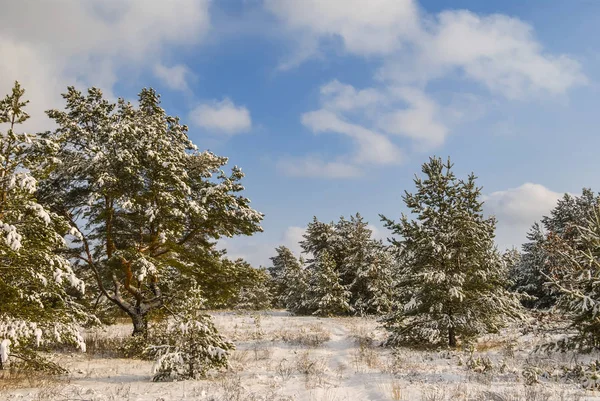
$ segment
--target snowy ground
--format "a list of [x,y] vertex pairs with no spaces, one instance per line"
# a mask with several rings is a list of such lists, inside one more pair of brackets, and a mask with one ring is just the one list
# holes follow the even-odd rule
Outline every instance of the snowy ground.
[[[0,400],[138,400],[142,401],[175,400],[235,401],[272,400],[303,400],[326,401],[359,400],[455,401],[480,400],[508,401],[529,400],[600,400],[600,392],[586,391],[579,385],[552,378],[543,379],[541,384],[525,385],[522,373],[525,366],[549,367],[572,363],[573,354],[530,354],[531,348],[545,340],[536,334],[521,335],[517,327],[500,334],[481,339],[472,357],[491,361],[491,371],[483,371],[483,365],[474,366],[468,362],[470,354],[465,351],[399,349],[395,352],[378,346],[384,335],[375,320],[363,318],[334,318],[294,317],[280,311],[257,313],[218,312],[213,314],[215,322],[223,334],[235,341],[237,347],[229,371],[216,373],[206,380],[165,383],[151,383],[151,362],[135,360],[108,359],[82,354],[60,355],[60,362],[71,371],[70,377],[59,380],[32,380],[14,388],[0,383]],[[100,336],[124,337],[129,335],[130,326],[118,325],[110,328]]]

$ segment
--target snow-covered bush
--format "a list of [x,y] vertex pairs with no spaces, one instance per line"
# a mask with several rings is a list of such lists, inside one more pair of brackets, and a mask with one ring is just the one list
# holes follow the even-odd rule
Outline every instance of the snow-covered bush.
[[234,349],[234,345],[219,335],[212,321],[211,317],[202,311],[204,301],[199,288],[195,285],[189,292],[185,301],[177,307],[177,313],[171,318],[163,322],[156,328],[151,340],[152,344],[145,351],[155,359],[153,381],[166,381],[192,379],[204,377],[210,369],[224,368],[228,366],[228,359],[230,352]]

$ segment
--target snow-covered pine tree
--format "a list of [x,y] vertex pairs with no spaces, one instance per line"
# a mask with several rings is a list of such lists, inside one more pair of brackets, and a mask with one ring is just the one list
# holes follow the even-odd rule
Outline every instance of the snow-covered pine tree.
[[271,285],[271,277],[264,268],[255,268],[245,261],[237,260],[245,265],[245,277],[240,282],[240,288],[237,295],[234,299],[232,307],[236,309],[249,310],[265,310],[271,308],[273,300]]
[[188,128],[161,108],[158,94],[153,89],[143,89],[139,95],[139,107],[120,99],[114,104],[105,99],[98,88],[89,89],[86,96],[71,86],[63,96],[66,101],[66,111],[50,110],[47,114],[56,122],[57,130],[43,134],[43,138],[57,144],[52,155],[56,162],[40,185],[41,200],[66,219],[77,233],[73,243],[73,253],[79,262],[78,267],[94,285],[98,295],[102,295],[131,317],[134,335],[147,335],[148,313],[159,308],[179,291],[183,297],[192,279],[202,274],[206,260],[216,256],[215,240],[222,236],[248,235],[261,230],[262,214],[249,207],[250,200],[238,194],[244,189],[240,182],[244,175],[238,167],[233,167],[230,176],[223,171],[228,159],[209,152],[199,152],[187,135]]
[[528,242],[523,245],[523,253],[521,262],[512,274],[515,279],[514,290],[529,295],[532,299],[524,298],[522,302],[526,306],[532,308],[549,308],[556,303],[558,295],[551,285],[549,287],[547,277],[549,273],[559,261],[555,260],[554,256],[546,251],[546,244],[548,235],[562,239],[574,248],[578,247],[580,233],[576,226],[586,226],[589,215],[599,203],[599,198],[591,189],[583,188],[581,196],[566,194],[558,201],[556,206],[551,212],[549,216],[544,216],[541,221],[541,225],[536,222],[527,234]]
[[336,234],[336,230],[333,223],[325,223],[318,220],[317,217],[313,217],[313,221],[308,224],[302,240],[300,243],[303,253],[313,256],[306,261],[309,265],[313,263],[323,251],[328,251],[335,259],[334,238]]
[[16,82],[11,93],[0,101],[0,370],[12,363],[26,363],[32,368],[49,368],[56,371],[56,366],[39,357],[34,350],[43,344],[62,343],[75,343],[85,352],[85,346],[77,325],[88,318],[71,296],[84,292],[84,283],[74,274],[69,261],[59,253],[66,245],[64,236],[70,228],[65,221],[39,204],[35,196],[37,182],[30,174],[31,170],[43,169],[45,159],[43,155],[37,159],[31,158],[31,150],[36,147],[45,147],[37,136],[16,132],[18,126],[30,118],[25,111],[24,90]]
[[553,291],[551,287],[547,285],[548,281],[547,277],[549,264],[549,256],[545,248],[546,237],[543,232],[540,224],[536,222],[531,228],[527,235],[528,242],[522,245],[523,252],[519,261],[514,266],[510,275],[512,283],[511,290],[520,293],[529,295],[521,301],[524,306],[530,308],[548,308],[555,304],[557,295]]
[[305,267],[303,258],[299,260],[293,259],[289,259],[289,263],[286,263],[284,272],[283,273],[283,280],[286,284],[286,289],[282,296],[282,300],[286,309],[295,314],[301,315],[310,313],[307,303],[309,288],[309,274]]
[[308,296],[306,302],[310,311],[315,315],[320,316],[334,316],[345,315],[354,311],[350,304],[350,293],[342,283],[340,275],[336,270],[335,262],[326,250],[319,254],[310,272],[310,276]]
[[285,299],[288,293],[288,285],[286,275],[286,271],[290,265],[291,266],[298,264],[298,261],[290,249],[282,245],[276,248],[276,256],[270,258],[272,265],[267,269],[272,279],[274,302],[275,306],[280,307],[285,307],[286,303]]
[[171,319],[163,322],[156,335],[152,340],[153,344],[147,348],[146,353],[155,359],[153,381],[169,381],[201,378],[205,376],[209,369],[227,368],[229,352],[234,349],[234,344],[223,338],[217,331],[210,316],[203,312],[204,302],[201,289],[194,282],[181,304],[176,306],[177,311]]
[[343,217],[335,224],[335,234],[332,238],[331,242],[333,251],[338,256],[337,265],[343,285],[348,286],[353,286],[352,303],[354,303],[359,295],[358,293],[362,290],[361,284],[366,284],[356,280],[359,269],[363,268],[367,263],[367,258],[374,245],[372,238],[372,230],[368,228],[368,223],[364,221],[361,215],[358,213],[347,220]]
[[597,284],[600,276],[600,206],[595,206],[585,225],[575,225],[570,227],[578,232],[578,241],[574,243],[558,235],[550,234],[546,240],[545,247],[549,255],[555,258],[555,262],[548,272],[547,278],[550,284],[559,294],[557,306],[571,322],[571,327],[576,330],[576,335],[567,337],[558,343],[563,348],[575,348],[585,351],[596,350],[600,349],[600,322],[598,318],[600,309],[600,288]]
[[395,308],[385,319],[385,326],[391,332],[390,343],[423,342],[437,344],[445,342],[451,347],[456,347],[458,336],[465,340],[482,333],[496,331],[510,320],[521,318],[520,304],[517,297],[505,289],[505,265],[494,243],[495,218],[485,218],[482,210],[481,189],[475,186],[475,177],[472,173],[466,181],[455,178],[450,160],[445,163],[439,158],[433,157],[421,167],[426,179],[414,178],[417,191],[413,194],[405,192],[403,199],[407,207],[415,216],[417,220],[411,220],[404,214],[398,223],[382,216],[386,227],[400,238],[393,241],[400,251],[400,267],[397,279]]
[[380,241],[372,241],[365,259],[363,263],[358,266],[355,279],[350,288],[352,300],[351,304],[356,313],[360,315],[382,315],[390,312],[392,305],[394,283],[393,279],[394,257],[392,251]]

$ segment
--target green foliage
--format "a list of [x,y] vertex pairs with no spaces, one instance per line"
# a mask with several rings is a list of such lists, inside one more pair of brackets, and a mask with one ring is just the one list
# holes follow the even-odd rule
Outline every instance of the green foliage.
[[475,185],[476,177],[472,174],[465,180],[458,180],[451,170],[453,164],[434,157],[421,167],[426,179],[415,178],[416,193],[405,192],[403,199],[407,207],[415,216],[415,220],[411,220],[404,214],[398,223],[381,216],[386,225],[398,238],[393,241],[399,250],[399,270],[395,290],[396,297],[394,311],[385,318],[385,326],[391,332],[390,343],[422,342],[436,344],[445,342],[451,346],[456,346],[458,336],[464,340],[486,332],[495,332],[510,320],[521,318],[520,306],[517,297],[506,290],[506,265],[494,245],[495,220],[483,216],[480,188]]

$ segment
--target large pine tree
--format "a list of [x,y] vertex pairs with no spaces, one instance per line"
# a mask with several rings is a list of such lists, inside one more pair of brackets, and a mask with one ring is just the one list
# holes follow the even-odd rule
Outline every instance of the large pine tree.
[[40,193],[44,202],[69,222],[78,235],[73,242],[73,257],[77,259],[79,269],[94,285],[96,291],[131,317],[135,335],[147,333],[148,314],[172,298],[185,296],[185,289],[193,279],[201,278],[205,266],[214,267],[220,264],[205,262],[220,255],[215,250],[215,240],[222,236],[249,235],[260,230],[262,215],[249,206],[250,200],[238,194],[244,189],[240,182],[244,175],[236,166],[228,176],[223,169],[228,160],[209,152],[199,152],[187,135],[187,126],[181,124],[178,118],[166,114],[155,91],[151,89],[141,90],[137,107],[121,99],[115,104],[105,99],[99,89],[93,88],[85,95],[71,87],[63,96],[66,101],[66,110],[49,110],[48,115],[56,122],[57,130],[43,134],[45,138],[56,144],[53,155],[56,162],[48,175],[41,183]]
[[445,164],[440,158],[433,157],[421,167],[425,178],[415,178],[416,193],[405,192],[403,199],[407,207],[415,217],[414,221],[404,214],[398,223],[382,216],[386,227],[399,237],[393,241],[400,251],[400,265],[396,288],[395,310],[386,317],[385,324],[391,335],[390,342],[426,342],[435,344],[445,342],[452,347],[457,346],[457,338],[467,339],[482,333],[496,331],[510,319],[520,318],[520,306],[517,298],[506,290],[506,267],[494,243],[495,219],[483,217],[481,190],[475,183],[476,177],[472,174],[465,180],[456,179],[449,159]]

